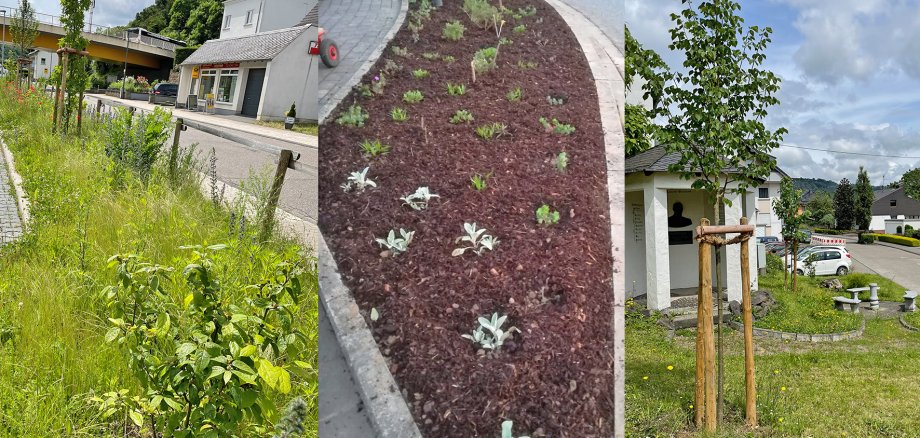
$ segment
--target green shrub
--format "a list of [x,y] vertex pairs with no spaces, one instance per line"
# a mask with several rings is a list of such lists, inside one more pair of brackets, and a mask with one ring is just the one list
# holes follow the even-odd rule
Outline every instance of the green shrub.
[[920,247],[920,239],[916,239],[908,237],[902,236],[893,235],[885,234],[881,234],[876,236],[879,241],[913,247]]
[[877,236],[875,234],[871,233],[863,233],[858,236],[858,243],[863,244],[873,244],[877,240]]
[[476,51],[473,58],[473,64],[474,70],[478,73],[486,73],[497,68],[497,59],[498,49],[495,47],[489,47]]
[[[171,133],[167,128],[172,124],[171,113],[157,106],[152,113],[143,113],[135,115],[124,108],[116,108],[115,117],[103,125],[102,135],[105,140],[105,146],[104,150],[107,156],[111,158],[116,166],[133,169],[144,182],[149,178],[152,168]],[[112,181],[116,186],[120,185],[120,178]]]
[[813,232],[817,234],[838,235],[842,235],[848,233],[848,231],[844,230],[838,230],[823,228],[815,228]]
[[491,28],[501,21],[502,14],[496,7],[491,5],[487,0],[464,0],[463,9],[467,14],[472,22],[478,27],[485,29]]
[[353,103],[347,110],[343,112],[341,116],[336,119],[336,124],[353,127],[363,127],[365,122],[370,115],[360,106]]
[[843,283],[845,288],[855,288],[868,287],[870,283],[874,282],[872,278],[869,274],[863,273],[854,273],[849,274],[843,278]]
[[465,27],[460,21],[453,21],[445,24],[442,33],[443,38],[452,41],[458,41],[463,38]]
[[780,256],[770,253],[766,254],[767,262],[767,272],[770,273],[775,272],[779,272],[783,271],[783,260]]

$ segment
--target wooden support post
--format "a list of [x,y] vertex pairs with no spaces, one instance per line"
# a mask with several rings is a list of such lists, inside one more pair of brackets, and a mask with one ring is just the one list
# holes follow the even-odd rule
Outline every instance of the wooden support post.
[[279,202],[281,190],[287,170],[293,160],[293,152],[287,149],[283,149],[280,154],[279,159],[271,189],[269,196],[268,204],[261,219],[261,228],[260,239],[267,240],[270,235],[274,221],[274,214]]
[[102,105],[102,101],[101,99],[97,99],[96,108],[95,115],[94,113],[95,119],[95,120],[99,120],[101,116]]
[[[742,294],[742,310],[744,335],[746,399],[745,404],[747,425],[751,427],[757,427],[756,391],[753,340],[753,327],[749,251],[750,246],[749,239],[741,240],[741,272]],[[740,222],[743,226],[748,224],[748,218],[743,217]]]
[[83,110],[84,100],[83,102],[84,92],[80,90],[78,103],[79,109],[77,113],[77,133],[79,137],[82,133],[82,122]]
[[[696,396],[702,399],[702,403],[696,407],[695,419],[701,417],[702,428],[707,432],[714,432],[716,428],[716,412],[715,349],[713,334],[713,316],[712,275],[711,268],[712,246],[701,239],[699,246],[699,284],[698,307],[698,335],[697,346],[699,350],[697,354],[698,360],[696,382]],[[701,227],[709,226],[709,221],[704,218],[701,222]]]
[[169,178],[171,182],[175,182],[177,167],[178,153],[180,137],[183,127],[184,122],[182,118],[177,118],[174,133],[173,141],[169,157]]
[[61,120],[63,115],[66,111],[66,87],[68,72],[68,66],[70,54],[66,52],[62,54],[61,69],[61,82],[58,94],[58,99],[59,103],[56,103],[56,108],[60,108],[56,113],[54,124],[54,133],[58,129],[60,129]]

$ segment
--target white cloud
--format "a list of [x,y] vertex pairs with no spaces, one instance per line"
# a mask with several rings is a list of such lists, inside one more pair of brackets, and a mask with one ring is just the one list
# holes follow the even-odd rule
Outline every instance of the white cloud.
[[[148,6],[153,4],[155,0],[95,0],[96,5],[93,14],[92,19],[94,27],[98,25],[111,27],[121,25],[126,25],[129,21],[133,19],[138,12]],[[59,0],[30,0],[37,13],[57,16],[61,16],[61,8]],[[88,11],[85,17],[87,24],[90,19],[90,15]],[[42,19],[40,16],[36,18]]]

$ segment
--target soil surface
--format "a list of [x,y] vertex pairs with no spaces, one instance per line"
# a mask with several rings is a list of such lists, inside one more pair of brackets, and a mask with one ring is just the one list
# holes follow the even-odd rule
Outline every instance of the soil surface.
[[[496,32],[475,27],[456,0],[432,12],[416,42],[405,24],[362,83],[370,84],[390,59],[403,68],[386,76],[384,92],[369,98],[354,90],[320,129],[319,223],[347,286],[351,289],[425,437],[497,437],[503,420],[513,420],[515,435],[559,437],[606,437],[612,434],[611,278],[612,268],[604,144],[595,85],[586,60],[575,37],[555,11],[540,0],[504,0],[507,9],[535,6],[538,14],[518,20],[507,14],[502,36],[513,42],[500,48],[497,70],[471,78],[470,64],[475,50],[496,45]],[[486,354],[460,335],[473,331],[478,316],[509,314],[507,325],[520,329],[499,352]],[[453,257],[464,222],[473,222],[501,240],[494,251]],[[406,254],[387,255],[374,240],[399,227],[416,232]],[[425,211],[413,211],[399,200],[422,185],[439,194]],[[365,168],[377,187],[360,193],[346,193],[340,188],[350,173]],[[334,120],[355,101],[371,115],[362,128],[337,125]],[[544,202],[561,213],[560,223],[546,227],[535,222],[535,210]],[[474,128],[492,122],[507,124],[508,134],[489,141],[478,138]],[[556,118],[577,128],[569,137],[544,131],[538,118]],[[463,39],[453,43],[440,37],[445,23],[459,19],[467,28]],[[363,155],[359,145],[365,138],[391,145],[390,153],[371,158]],[[447,122],[457,109],[469,110],[476,121],[456,126]],[[487,188],[479,193],[471,188],[470,175],[491,173]],[[552,158],[564,150],[570,160],[565,173],[554,169]],[[420,104],[403,103],[403,92],[418,89],[425,95]],[[390,120],[393,107],[406,108],[410,118],[401,124]],[[446,82],[466,84],[464,96],[449,96]],[[520,102],[508,102],[506,93],[517,86],[524,92]],[[416,80],[411,73],[415,69],[429,70],[430,77]],[[546,96],[565,97],[564,105],[551,105]],[[408,49],[408,57],[393,54],[393,45]],[[377,321],[369,320],[372,307],[380,313]],[[525,33],[511,30],[521,23],[527,27]],[[425,59],[424,53],[441,55],[439,59]],[[444,62],[443,56],[454,56],[455,63]],[[537,64],[521,69],[517,62]]]

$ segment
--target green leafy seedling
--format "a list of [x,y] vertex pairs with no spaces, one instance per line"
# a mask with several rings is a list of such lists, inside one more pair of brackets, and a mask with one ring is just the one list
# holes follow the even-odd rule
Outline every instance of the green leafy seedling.
[[543,225],[550,225],[558,223],[560,216],[559,212],[552,210],[550,206],[546,204],[542,204],[536,211],[536,220],[538,224]]

